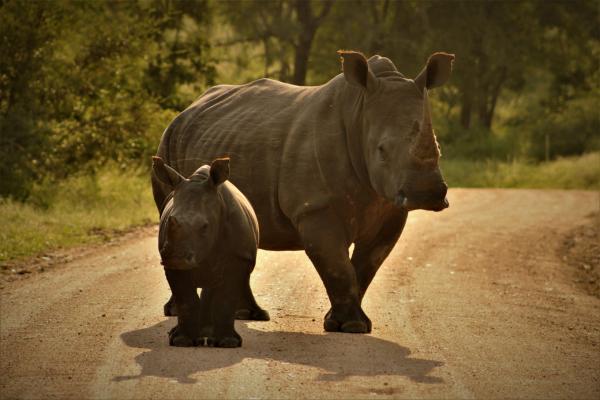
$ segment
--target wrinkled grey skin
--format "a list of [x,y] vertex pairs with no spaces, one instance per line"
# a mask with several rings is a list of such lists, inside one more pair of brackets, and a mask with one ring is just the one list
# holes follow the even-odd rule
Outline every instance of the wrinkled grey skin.
[[[322,86],[300,87],[266,79],[239,86],[221,85],[211,88],[175,119],[163,134],[157,154],[183,173],[191,173],[199,165],[219,155],[230,156],[237,168],[231,179],[253,204],[261,227],[260,248],[274,250],[305,250],[324,282],[332,307],[325,317],[324,330],[365,333],[371,331],[371,322],[361,308],[362,299],[376,272],[399,238],[410,210],[421,209],[440,211],[448,206],[445,196],[447,189],[438,166],[439,151],[431,125],[427,95],[428,90],[444,83],[449,77],[453,56],[443,53],[434,54],[415,80],[403,78],[389,59],[375,56],[367,60],[358,52],[341,52],[344,72]],[[156,204],[162,204],[168,192],[158,182],[152,181]],[[356,246],[350,258],[347,250],[353,242]]]
[[[153,161],[153,179],[170,188],[171,192],[161,207],[161,217],[159,231],[159,249],[166,276],[173,294],[172,298],[165,308],[165,315],[178,315],[178,324],[169,334],[170,344],[176,346],[208,345],[222,347],[241,347],[242,340],[234,328],[234,318],[261,320],[269,320],[268,314],[257,305],[249,285],[250,274],[255,264],[259,235],[257,219],[249,202],[235,186],[226,181],[229,176],[229,159],[216,159],[210,166],[206,165],[199,168],[187,179],[164,163],[161,158],[155,157]],[[196,291],[199,287],[203,288],[200,299]]]

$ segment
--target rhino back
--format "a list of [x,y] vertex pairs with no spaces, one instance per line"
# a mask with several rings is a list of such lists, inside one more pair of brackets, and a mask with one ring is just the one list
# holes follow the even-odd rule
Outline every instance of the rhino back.
[[184,175],[191,174],[198,166],[208,162],[216,157],[229,156],[232,161],[231,180],[248,198],[254,207],[261,227],[261,247],[269,249],[302,249],[301,244],[292,220],[299,206],[326,202],[322,194],[328,191],[321,181],[314,143],[315,130],[329,131],[334,120],[328,116],[331,112],[331,94],[327,87],[300,87],[266,79],[261,79],[246,85],[232,86],[218,86],[210,90],[176,118],[164,134],[158,153]]

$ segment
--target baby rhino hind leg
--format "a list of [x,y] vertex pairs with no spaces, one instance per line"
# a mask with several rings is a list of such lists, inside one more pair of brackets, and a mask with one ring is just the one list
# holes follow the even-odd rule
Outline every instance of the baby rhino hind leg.
[[248,273],[244,280],[241,293],[240,293],[238,305],[235,314],[235,318],[239,320],[269,321],[270,317],[268,312],[260,307],[256,302],[250,286],[250,274]]

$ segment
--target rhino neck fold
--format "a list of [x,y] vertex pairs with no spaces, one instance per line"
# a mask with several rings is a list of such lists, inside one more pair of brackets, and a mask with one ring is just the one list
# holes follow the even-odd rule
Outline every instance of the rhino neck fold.
[[357,179],[361,185],[367,188],[372,188],[367,167],[364,149],[365,149],[365,133],[363,127],[363,107],[365,99],[364,93],[359,89],[354,88],[344,83],[344,87],[341,93],[341,100],[343,104],[344,113],[343,117],[344,125],[344,131],[349,159]]

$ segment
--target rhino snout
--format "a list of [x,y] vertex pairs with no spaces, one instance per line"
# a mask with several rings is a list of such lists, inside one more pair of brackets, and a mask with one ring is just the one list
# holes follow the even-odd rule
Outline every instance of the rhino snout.
[[440,184],[433,190],[425,192],[409,192],[401,189],[396,196],[394,202],[396,206],[406,209],[408,211],[420,209],[439,212],[449,207],[449,203],[446,197],[448,188],[445,182],[440,182]]

